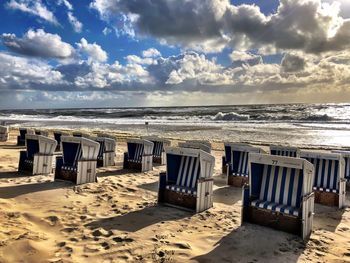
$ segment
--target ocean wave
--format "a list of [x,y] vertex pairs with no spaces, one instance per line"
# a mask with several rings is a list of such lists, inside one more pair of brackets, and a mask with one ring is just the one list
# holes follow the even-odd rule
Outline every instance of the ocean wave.
[[299,120],[306,121],[332,121],[335,119],[331,117],[326,114],[320,115],[316,114],[314,115],[310,115],[302,118]]
[[218,112],[212,119],[212,120],[219,121],[240,121],[249,120],[250,116],[248,115],[244,115],[238,114],[234,112],[224,113],[222,112]]

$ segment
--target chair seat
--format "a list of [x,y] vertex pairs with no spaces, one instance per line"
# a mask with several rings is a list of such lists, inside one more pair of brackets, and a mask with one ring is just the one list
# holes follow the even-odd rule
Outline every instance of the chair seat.
[[300,212],[300,209],[296,207],[289,206],[268,201],[259,200],[255,200],[251,202],[251,205],[257,207],[257,208],[261,208],[273,211],[280,212],[285,214],[292,215],[298,217]]
[[339,193],[339,190],[333,189],[324,188],[320,187],[313,187],[313,190],[324,192],[337,193]]
[[232,175],[234,176],[247,177],[248,177],[248,174],[241,173],[237,173],[233,172]]
[[167,184],[166,189],[182,193],[185,193],[195,195],[197,194],[197,192],[195,188],[186,187],[182,186],[174,185],[168,185]]
[[75,166],[71,166],[63,165],[61,169],[67,171],[75,171],[76,172],[77,171],[77,167]]

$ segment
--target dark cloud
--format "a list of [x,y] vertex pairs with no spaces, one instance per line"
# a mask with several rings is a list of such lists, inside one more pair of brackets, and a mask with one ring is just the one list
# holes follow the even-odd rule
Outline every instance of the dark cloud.
[[286,53],[281,62],[281,68],[283,72],[288,72],[286,73],[292,72],[296,72],[303,71],[305,67],[305,62],[304,58],[297,55],[290,54]]

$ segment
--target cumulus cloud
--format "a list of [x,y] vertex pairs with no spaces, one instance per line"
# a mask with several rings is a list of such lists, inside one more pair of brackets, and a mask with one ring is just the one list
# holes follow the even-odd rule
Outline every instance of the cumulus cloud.
[[69,23],[71,24],[75,32],[80,33],[82,31],[83,25],[73,14],[72,12],[68,12],[67,14]]
[[[215,52],[220,51],[225,47],[230,47],[241,49],[261,48],[267,45],[276,50],[301,50],[305,52],[318,54],[323,52],[344,50],[350,47],[349,41],[350,33],[350,20],[344,19],[340,14],[339,4],[335,2],[330,4],[324,3],[319,0],[281,0],[276,12],[268,16],[262,13],[258,6],[245,4],[241,5],[233,5],[227,0],[206,0],[202,1],[188,0],[173,1],[169,0],[150,1],[136,0],[94,0],[90,6],[98,11],[102,19],[113,24],[116,28],[126,26],[140,37],[147,36],[155,37],[164,42],[207,52]],[[127,24],[117,19],[124,16],[133,19],[126,19]]]
[[94,43],[91,44],[87,42],[88,41],[84,38],[82,38],[78,44],[77,42],[78,49],[88,55],[89,59],[96,61],[103,62],[107,60],[108,56],[106,52],[98,44]]
[[148,58],[151,57],[157,57],[161,56],[161,54],[157,49],[153,48],[149,48],[149,49],[143,51],[142,54],[143,56]]
[[54,58],[63,59],[68,58],[73,56],[74,52],[74,48],[70,44],[63,42],[60,36],[56,34],[46,33],[43,29],[33,30],[29,29],[22,37],[18,37],[14,34],[8,34],[4,33],[1,37],[3,44],[9,49],[14,52],[24,55],[29,56],[33,56],[47,58]]
[[73,7],[71,3],[67,0],[58,0],[57,4],[60,5],[64,5],[67,9],[71,11],[72,9],[73,11]]
[[10,0],[10,1],[6,3],[6,7],[10,9],[17,10],[39,17],[39,18],[56,25],[60,25],[59,24],[56,18],[52,12],[48,10],[46,6],[43,4],[41,0]]

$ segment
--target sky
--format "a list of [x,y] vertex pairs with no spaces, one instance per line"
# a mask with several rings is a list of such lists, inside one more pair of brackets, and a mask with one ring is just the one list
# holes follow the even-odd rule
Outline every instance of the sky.
[[133,0],[1,0],[0,8],[0,109],[31,108],[112,107],[166,106],[305,102],[309,103],[350,102],[350,0]]

